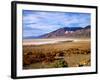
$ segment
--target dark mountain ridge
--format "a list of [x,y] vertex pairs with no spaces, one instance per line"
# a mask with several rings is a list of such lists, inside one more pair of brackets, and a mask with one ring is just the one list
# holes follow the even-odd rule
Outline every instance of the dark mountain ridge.
[[89,38],[90,36],[90,32],[91,34],[90,30],[91,26],[89,25],[83,28],[81,27],[64,27],[51,32],[40,36],[38,37],[43,38],[57,38],[62,37],[75,38],[79,38],[83,37],[84,39],[84,37]]

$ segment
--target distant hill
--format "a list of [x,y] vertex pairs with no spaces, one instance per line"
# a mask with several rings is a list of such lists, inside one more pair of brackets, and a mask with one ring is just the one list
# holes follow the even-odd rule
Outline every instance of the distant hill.
[[23,39],[37,39],[41,37],[32,36],[29,36],[27,37],[23,37]]
[[66,37],[69,38],[89,38],[91,33],[91,28],[90,30],[91,26],[89,25],[83,28],[81,27],[67,27],[61,28],[49,33],[39,36],[38,38],[62,38],[60,37],[64,38]]
[[89,25],[84,28],[85,29],[90,29],[92,27]]

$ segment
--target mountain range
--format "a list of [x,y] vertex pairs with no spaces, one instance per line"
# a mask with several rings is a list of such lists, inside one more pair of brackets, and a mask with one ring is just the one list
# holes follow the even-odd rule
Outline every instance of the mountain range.
[[[90,38],[91,34],[91,26],[89,25],[87,26],[83,27],[85,28],[81,27],[66,27],[60,28],[56,30],[49,33],[47,33],[43,35],[35,37],[33,36],[27,37],[27,39],[31,39],[34,38],[32,39],[37,38]],[[25,37],[25,39],[26,39],[26,38]]]
[[59,37],[66,38],[64,37],[71,38],[89,38],[91,33],[90,29],[91,30],[90,28],[92,27],[89,25],[83,28],[81,27],[65,27],[61,28],[49,33],[39,36],[41,38],[61,38]]

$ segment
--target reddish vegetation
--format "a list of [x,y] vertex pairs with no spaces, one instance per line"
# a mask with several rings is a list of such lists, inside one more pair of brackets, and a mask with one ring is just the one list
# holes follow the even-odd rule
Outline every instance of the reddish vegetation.
[[29,45],[23,46],[23,68],[26,69],[42,68],[48,68],[63,67],[75,67],[86,66],[90,66],[91,64],[91,55],[90,42],[88,41],[81,41],[77,42],[68,42],[53,44],[37,45]]
[[43,62],[51,62],[55,60],[55,57],[63,57],[65,54],[69,56],[71,54],[90,54],[90,49],[84,50],[83,50],[76,48],[71,48],[67,50],[58,51],[46,53],[41,53],[37,52],[39,53],[28,52],[28,53],[23,55],[23,65],[28,65],[34,63],[41,62],[45,61]]

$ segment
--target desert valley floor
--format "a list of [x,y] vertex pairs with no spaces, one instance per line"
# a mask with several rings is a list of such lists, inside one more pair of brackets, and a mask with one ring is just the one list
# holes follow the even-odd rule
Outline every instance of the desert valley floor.
[[91,66],[91,43],[90,39],[31,39],[29,40],[23,40],[23,69],[33,69],[50,68],[54,68],[71,67],[82,67]]

